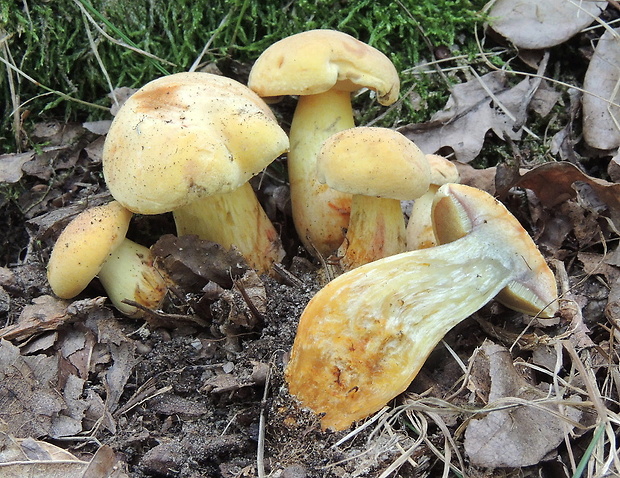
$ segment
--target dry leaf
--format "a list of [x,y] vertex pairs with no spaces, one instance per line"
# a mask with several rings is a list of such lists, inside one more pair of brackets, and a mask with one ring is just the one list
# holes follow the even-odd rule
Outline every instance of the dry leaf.
[[620,229],[620,185],[586,175],[575,166],[567,162],[556,162],[541,165],[524,174],[515,186],[533,190],[545,207],[552,208],[569,199],[577,197],[579,191],[579,195],[582,200],[582,206],[590,208],[600,214],[605,209],[609,211],[609,216],[617,229]]
[[620,40],[618,36],[620,29],[606,31],[599,40],[585,75],[583,87],[585,91],[582,99],[583,107],[583,132],[585,141],[592,147],[605,150],[620,147],[620,108],[609,103],[620,104],[619,86],[620,78]]
[[24,173],[21,167],[27,162],[33,160],[35,155],[34,152],[27,152],[25,153],[15,153],[5,154],[0,156],[0,183],[16,183],[21,179]]
[[479,367],[484,371],[488,371],[490,386],[488,392],[475,390],[478,395],[488,395],[489,404],[501,403],[502,399],[511,398],[521,399],[522,403],[515,407],[491,411],[482,418],[471,420],[465,432],[464,446],[472,465],[492,468],[505,467],[518,468],[537,464],[555,450],[573,426],[553,413],[559,413],[574,421],[579,421],[582,412],[570,406],[560,410],[557,405],[539,402],[537,407],[527,402],[546,397],[547,393],[532,386],[515,369],[509,351],[505,348],[486,341],[477,352],[472,370]]
[[427,154],[435,152],[444,147],[451,147],[457,160],[466,163],[472,161],[481,151],[487,131],[492,130],[502,139],[505,135],[514,140],[521,138],[521,130],[514,131],[515,120],[523,110],[526,97],[531,85],[528,79],[522,81],[512,88],[507,88],[505,73],[497,71],[455,86],[451,89],[451,96],[443,110],[439,111],[427,123],[406,125],[398,130],[413,141]]
[[520,48],[529,49],[542,49],[557,45],[567,40],[592,23],[607,6],[607,2],[552,0],[546,0],[542,2],[538,0],[497,0],[488,13],[490,20],[490,26],[498,33]]
[[162,236],[150,249],[156,257],[158,267],[167,272],[168,276],[183,290],[199,292],[210,280],[229,290],[233,284],[233,278],[241,276],[249,268],[241,254],[234,249],[227,251],[220,245],[213,242],[201,239],[194,235],[189,235],[178,237],[170,234]]

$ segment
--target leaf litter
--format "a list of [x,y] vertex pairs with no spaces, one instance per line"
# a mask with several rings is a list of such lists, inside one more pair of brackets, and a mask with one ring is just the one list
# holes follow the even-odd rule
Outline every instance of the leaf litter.
[[[0,331],[1,471],[8,476],[266,476],[282,477],[435,476],[457,473],[463,476],[572,476],[588,462],[587,477],[620,473],[616,439],[618,427],[620,308],[618,241],[620,221],[616,142],[617,124],[613,122],[618,60],[602,46],[617,47],[617,35],[606,31],[593,52],[587,76],[602,79],[602,84],[585,82],[581,92],[546,78],[548,57],[519,51],[519,58],[537,71],[516,82],[507,70],[479,75],[468,68],[466,79],[453,87],[450,101],[427,123],[400,128],[427,153],[442,151],[457,160],[463,182],[496,193],[530,231],[554,269],[562,295],[560,313],[551,320],[531,318],[492,303],[448,333],[408,391],[375,416],[348,432],[321,433],[318,418],[300,408],[287,393],[282,374],[302,309],[325,281],[321,270],[290,236],[287,263],[272,277],[255,275],[237,253],[191,236],[176,238],[171,217],[136,217],[129,234],[150,246],[173,283],[163,309],[146,312],[143,322],[124,318],[106,302],[104,290],[94,281],[76,301],[54,299],[44,277],[50,246],[69,220],[85,208],[110,200],[100,175],[102,141],[108,124],[43,124],[29,135],[48,144],[41,150],[0,156],[0,182],[28,185],[16,201],[25,231],[18,234],[19,257],[0,269],[0,311],[6,322]],[[553,20],[540,13],[532,24],[530,2],[496,2],[491,27],[515,46],[521,42],[508,31],[522,31],[533,43],[521,48],[541,48],[565,42],[595,20],[583,8],[601,9],[604,2],[579,2],[578,26]],[[547,142],[549,163],[527,155],[521,147],[532,117],[547,118],[564,109],[568,119]],[[488,141],[511,144],[519,161],[484,169],[471,167]],[[265,176],[258,193],[278,191],[281,196],[267,208],[285,235],[292,236],[282,183]],[[586,146],[575,127],[581,123]]]

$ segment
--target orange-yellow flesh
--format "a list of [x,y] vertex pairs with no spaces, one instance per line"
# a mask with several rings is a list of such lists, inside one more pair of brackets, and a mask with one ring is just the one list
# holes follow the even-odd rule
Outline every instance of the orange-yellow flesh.
[[290,131],[290,150],[287,163],[290,185],[291,201],[294,224],[301,241],[309,252],[313,253],[317,252],[325,258],[336,250],[344,240],[344,232],[348,226],[351,203],[351,195],[337,191],[318,181],[316,172],[318,152],[323,142],[332,135],[342,130],[355,127],[349,92],[331,90],[321,94],[300,97],[294,115]]
[[183,235],[195,234],[201,238],[215,242],[229,249],[234,245],[247,260],[249,265],[261,273],[267,273],[273,264],[283,259],[284,254],[279,235],[259,203],[249,182],[227,194],[214,195],[194,202],[174,211],[174,215],[178,234]]
[[[310,302],[302,315],[285,375],[291,392],[307,407],[322,416],[322,427],[340,430],[378,410],[405,389],[417,373],[429,354],[449,329],[481,307],[509,284],[522,283],[523,277],[529,276],[526,284],[533,297],[520,296],[534,314],[538,305],[556,299],[555,281],[543,258],[516,219],[498,202],[488,194],[468,186],[449,184],[439,188],[435,202],[436,231],[445,243],[436,247],[399,254],[367,264],[340,276],[323,288]],[[551,315],[557,305],[553,305],[544,312]],[[523,260],[533,263],[534,269],[528,267]]]
[[[416,375],[430,353],[449,329],[484,305],[508,282],[510,271],[502,263],[486,256],[483,248],[467,239],[439,247],[396,255],[358,268],[340,276],[326,286],[311,300],[301,317],[286,375],[290,392],[300,400],[302,405],[324,415],[321,421],[323,428],[340,430],[377,411],[406,388]],[[464,253],[460,246],[470,249]]]
[[48,281],[54,293],[60,298],[69,299],[79,294],[97,274],[109,256],[125,239],[132,213],[115,200],[107,204],[85,210],[73,219],[61,233],[52,251],[47,269]]
[[370,262],[405,251],[405,224],[403,214],[399,200],[364,196],[360,195],[354,195],[352,204],[350,221],[345,240],[339,249],[337,254],[341,267],[346,271]]
[[112,253],[99,272],[98,277],[112,302],[123,314],[134,317],[143,316],[143,311],[133,306],[124,303],[123,300],[130,300],[150,309],[156,309],[161,305],[167,291],[166,282],[162,274],[153,264],[153,257],[149,249],[126,238],[121,245]]

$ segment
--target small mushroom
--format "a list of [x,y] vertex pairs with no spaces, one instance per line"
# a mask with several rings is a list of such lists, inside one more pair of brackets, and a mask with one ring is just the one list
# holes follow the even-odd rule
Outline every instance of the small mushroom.
[[519,311],[545,318],[553,316],[557,309],[557,290],[554,276],[531,238],[504,206],[487,193],[466,185],[448,184],[439,188],[434,201],[433,218],[440,246],[402,253],[359,267],[334,279],[312,298],[301,317],[290,360],[285,372],[290,391],[306,407],[321,415],[322,427],[340,430],[378,410],[408,387],[436,345],[450,329],[497,296],[507,305]]
[[355,126],[351,102],[351,92],[364,88],[376,91],[379,104],[390,105],[398,98],[400,82],[396,69],[386,55],[345,33],[331,30],[311,30],[288,37],[273,44],[262,53],[251,70],[248,85],[262,97],[276,97],[286,95],[300,95],[290,129],[291,152],[287,156],[293,218],[298,235],[308,251],[326,257],[335,251],[342,242],[349,219],[351,196],[331,189],[327,186],[319,183],[316,178],[316,157],[322,142],[335,133]]
[[115,200],[107,204],[87,209],[76,216],[59,235],[51,254],[47,269],[48,281],[54,293],[60,298],[69,299],[78,295],[97,276],[115,307],[125,315],[139,317],[143,315],[142,311],[131,305],[125,304],[123,300],[130,300],[150,309],[159,308],[167,291],[166,284],[161,272],[153,266],[153,257],[149,249],[126,238],[126,234],[133,214]]
[[426,158],[430,166],[431,176],[429,190],[420,197],[416,198],[412,208],[406,230],[407,240],[407,250],[414,250],[437,246],[431,218],[431,211],[434,198],[437,191],[443,184],[459,182],[460,177],[456,165],[444,157],[434,154],[427,154]]
[[288,138],[263,100],[245,86],[231,79],[206,73],[179,73],[157,79],[140,88],[120,109],[111,126],[104,144],[103,159],[104,176],[114,198],[134,213],[153,214],[173,211],[178,233],[182,235],[194,234],[229,248],[235,246],[256,270],[267,273],[273,263],[282,259],[284,254],[278,234],[259,203],[248,181],[289,148]]
[[427,158],[416,145],[399,132],[387,128],[373,127],[356,127],[336,133],[324,142],[318,154],[317,165],[317,180],[338,191],[353,194],[350,218],[345,240],[337,251],[340,266],[346,271],[375,260],[406,251],[406,233],[404,217],[400,201],[418,198],[428,190],[431,175]]

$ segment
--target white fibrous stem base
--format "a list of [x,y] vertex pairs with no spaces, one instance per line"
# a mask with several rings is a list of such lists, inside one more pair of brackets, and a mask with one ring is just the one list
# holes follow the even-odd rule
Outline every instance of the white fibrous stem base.
[[477,234],[471,234],[455,242],[434,248],[404,253],[360,267],[333,280],[312,299],[302,315],[286,373],[290,391],[301,403],[318,414],[323,414],[322,427],[337,430],[347,428],[354,421],[372,414],[406,389],[437,344],[450,329],[491,300],[510,281],[511,265],[494,258],[484,246]]
[[193,202],[174,211],[174,215],[178,235],[185,235],[195,234],[201,238],[217,243],[228,249],[235,247],[247,259],[249,266],[261,273],[268,273],[274,263],[282,260],[285,254],[281,244],[279,235],[260,204],[250,184],[246,183],[239,188],[229,193],[210,196]]
[[102,267],[98,275],[99,279],[115,307],[124,314],[133,317],[140,317],[144,315],[143,311],[131,305],[125,304],[123,300],[130,300],[150,309],[156,309],[160,307],[167,291],[167,286],[162,272],[153,266],[153,257],[149,249],[126,238],[117,249],[116,248]]
[[358,195],[353,195],[350,221],[345,240],[339,249],[337,254],[343,270],[347,271],[373,261],[394,255],[405,251],[406,241],[406,234],[404,218],[399,200]]
[[324,93],[314,95],[300,96],[290,129],[290,150],[287,161],[294,223],[300,239],[309,252],[326,257],[335,251],[344,240],[344,232],[348,226],[351,203],[351,195],[334,190],[316,179],[317,156],[323,142],[337,132],[354,127],[354,123],[350,97],[350,92],[344,91],[330,90]]

